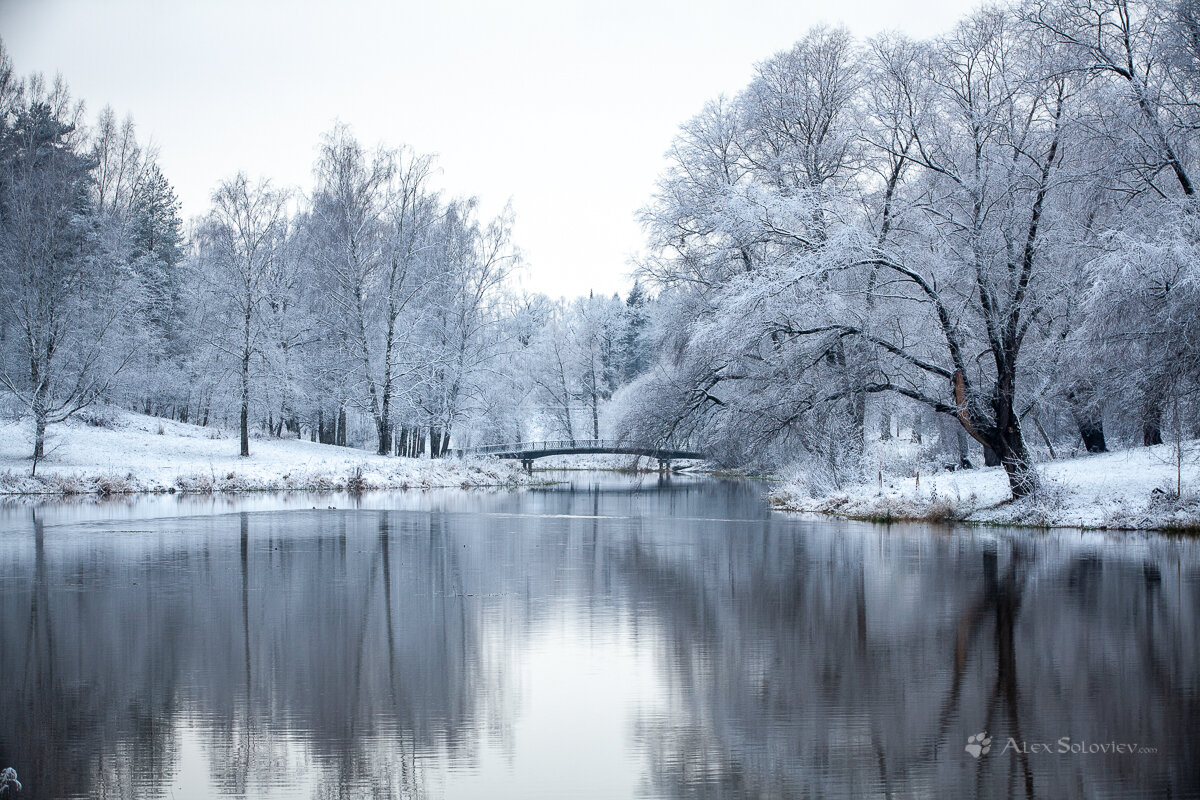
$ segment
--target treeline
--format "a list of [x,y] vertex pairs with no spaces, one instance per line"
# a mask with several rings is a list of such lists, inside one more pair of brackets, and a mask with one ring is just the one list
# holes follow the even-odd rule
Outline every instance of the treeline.
[[863,448],[898,415],[936,415],[947,421],[956,461],[1003,463],[1015,497],[1037,490],[1029,436],[1052,447],[1047,430],[1073,425],[1087,451],[1104,451],[1113,437],[1148,446],[1167,436],[1196,436],[1200,394],[1200,212],[1195,195],[1200,172],[1200,4],[1194,1],[1048,0],[976,10],[935,40],[920,41],[889,33],[861,42],[842,29],[820,28],[758,65],[753,80],[735,96],[715,99],[680,130],[656,196],[644,213],[655,255],[640,270],[659,292],[655,365],[633,386],[623,429],[629,437],[702,441],[729,462],[779,464],[801,457],[836,483],[861,476]]
[[0,382],[11,411],[33,418],[35,462],[45,454],[46,427],[101,402],[197,424],[237,426],[243,456],[249,453],[251,434],[301,438],[407,456],[442,456],[451,447],[541,436],[598,436],[601,410],[616,388],[644,366],[645,296],[590,298],[567,303],[518,293],[511,279],[520,264],[510,211],[481,220],[475,198],[446,197],[435,188],[435,161],[406,147],[364,148],[346,126],[337,125],[322,138],[309,191],[290,191],[240,173],[218,184],[206,213],[185,226],[174,191],[158,167],[155,152],[139,143],[131,117],[120,123],[109,108],[90,121],[63,82],[19,77],[0,48]]

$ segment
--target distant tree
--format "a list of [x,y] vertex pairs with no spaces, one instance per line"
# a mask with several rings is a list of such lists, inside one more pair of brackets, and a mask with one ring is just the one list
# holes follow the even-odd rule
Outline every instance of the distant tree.
[[92,137],[91,156],[94,162],[94,183],[93,190],[96,210],[101,213],[125,213],[132,204],[134,193],[148,162],[148,155],[138,143],[133,118],[128,114],[118,126],[115,113],[111,106],[104,106],[97,119],[95,131]]
[[617,387],[620,374],[619,349],[624,307],[618,298],[591,295],[587,298],[580,298],[571,305],[568,312],[573,317],[574,340],[568,343],[572,351],[573,367],[578,376],[579,397],[590,413],[592,439],[600,439],[600,406],[611,399]]
[[131,192],[129,219],[127,225],[130,239],[132,266],[143,285],[146,319],[163,340],[172,340],[176,335],[179,272],[178,268],[183,258],[183,236],[179,201],[172,187],[156,164],[150,162]]
[[484,404],[484,383],[490,380],[499,356],[511,349],[507,338],[512,333],[504,318],[504,286],[519,262],[519,255],[512,243],[513,216],[510,207],[485,224],[477,218],[477,199],[454,200],[444,208],[432,233],[434,241],[430,267],[435,275],[426,306],[419,346],[423,354],[421,389],[416,398],[430,425],[431,456],[438,457],[446,453],[456,426],[473,410]]
[[624,329],[621,334],[620,342],[622,366],[621,383],[627,383],[646,370],[650,362],[650,349],[647,337],[647,325],[650,312],[650,298],[641,283],[636,279],[626,298],[626,312],[624,316]]
[[208,282],[214,301],[210,309],[211,342],[216,349],[234,361],[239,390],[240,455],[249,456],[249,420],[254,367],[262,365],[268,338],[268,313],[274,290],[281,283],[279,274],[287,268],[282,257],[287,232],[286,193],[275,190],[266,179],[252,185],[244,174],[239,173],[233,178],[222,182],[212,196],[213,207],[200,229],[200,248],[197,261],[198,280]]

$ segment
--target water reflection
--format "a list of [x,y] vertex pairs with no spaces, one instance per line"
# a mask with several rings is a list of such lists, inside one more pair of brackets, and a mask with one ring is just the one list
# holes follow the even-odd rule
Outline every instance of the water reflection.
[[[201,513],[187,501],[156,499],[144,508],[17,507],[0,514],[0,766],[16,766],[28,797],[418,797],[913,797],[1183,797],[1199,795],[1200,553],[1195,542],[1161,537],[884,527],[794,520],[766,512],[754,484],[732,481],[572,475],[564,486],[524,493],[414,493],[349,497],[252,498],[229,513]],[[1054,744],[1067,735],[1074,742],[1136,742],[1157,754],[1020,753],[1006,741]],[[977,760],[963,751],[967,737],[984,729],[993,735],[992,751]]]

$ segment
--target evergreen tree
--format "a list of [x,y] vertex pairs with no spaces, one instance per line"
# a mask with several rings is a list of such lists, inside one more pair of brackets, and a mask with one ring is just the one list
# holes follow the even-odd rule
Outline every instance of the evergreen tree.
[[150,163],[134,188],[130,211],[129,229],[131,249],[131,264],[140,281],[145,298],[145,315],[161,345],[170,353],[177,352],[179,345],[179,330],[171,322],[178,318],[179,288],[179,265],[183,256],[183,237],[179,202],[172,187],[155,163]]

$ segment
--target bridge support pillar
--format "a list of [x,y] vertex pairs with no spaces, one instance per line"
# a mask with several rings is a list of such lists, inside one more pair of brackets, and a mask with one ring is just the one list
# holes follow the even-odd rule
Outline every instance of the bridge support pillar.
[[670,466],[670,460],[660,458],[658,461],[659,472],[669,472],[671,467]]
[[533,459],[522,459],[522,466],[528,473],[532,474],[533,468]]

